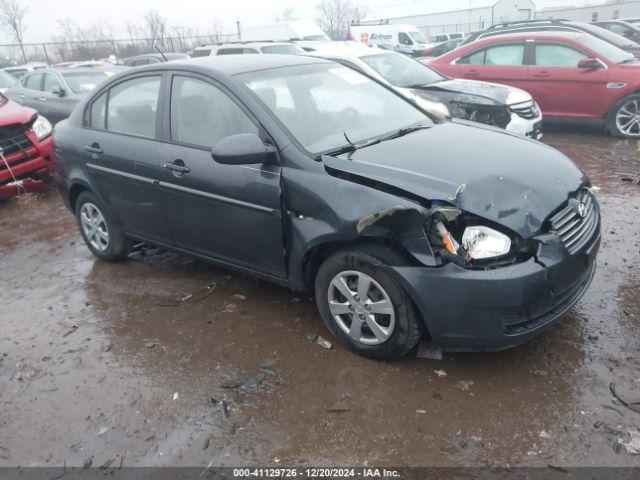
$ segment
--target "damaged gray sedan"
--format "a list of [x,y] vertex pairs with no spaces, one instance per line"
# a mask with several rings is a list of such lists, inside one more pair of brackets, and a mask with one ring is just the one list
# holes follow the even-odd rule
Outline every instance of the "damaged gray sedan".
[[423,337],[446,350],[497,350],[523,343],[557,320],[583,296],[594,274],[600,238],[599,208],[588,180],[572,162],[556,150],[505,131],[471,122],[437,120],[392,90],[349,68],[320,58],[247,55],[207,58],[156,65],[121,73],[103,85],[55,128],[56,176],[63,197],[76,217],[87,247],[100,259],[113,261],[125,258],[135,242],[144,241],[242,271],[296,290],[314,292],[321,318],[342,345],[364,356],[381,360],[398,359],[412,350]]

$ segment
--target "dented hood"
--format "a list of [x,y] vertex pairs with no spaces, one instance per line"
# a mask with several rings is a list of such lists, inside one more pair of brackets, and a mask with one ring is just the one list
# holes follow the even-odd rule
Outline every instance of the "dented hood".
[[502,225],[527,238],[539,231],[545,219],[565,201],[570,193],[589,182],[575,164],[557,150],[535,141],[507,133],[501,130],[460,121],[453,121],[440,124],[337,157],[322,156],[323,161],[329,173],[336,171],[351,174],[354,181],[358,181],[358,177],[383,183],[429,200],[444,200],[466,211]]
[[449,93],[452,98],[448,99],[459,102],[492,105],[511,105],[524,102],[531,101],[533,97],[527,92],[517,88],[499,84],[479,81],[459,79],[450,79],[422,87],[412,89],[413,93],[418,95],[432,93],[445,92]]
[[0,126],[4,126],[20,124],[26,124],[31,121],[36,114],[35,110],[21,105],[3,96],[0,96]]

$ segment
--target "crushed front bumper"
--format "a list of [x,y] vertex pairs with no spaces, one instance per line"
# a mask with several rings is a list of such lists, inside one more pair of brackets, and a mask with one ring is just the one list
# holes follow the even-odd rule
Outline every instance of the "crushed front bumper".
[[52,140],[51,136],[41,141],[37,140],[30,132],[29,136],[32,143],[30,147],[5,157],[5,162],[0,157],[0,200],[6,200],[21,193],[44,191],[48,189],[43,180],[47,178],[53,170],[52,151]]
[[[539,255],[521,264],[490,270],[469,270],[450,263],[440,268],[412,267],[389,267],[389,272],[402,284],[413,300],[421,314],[433,342],[447,351],[490,351],[506,349],[524,343],[562,317],[586,292],[593,278],[596,266],[595,258],[600,244],[599,228],[592,239],[578,252],[571,255],[556,241],[541,245]],[[536,258],[544,258],[545,264]],[[551,254],[544,254],[547,248]]]

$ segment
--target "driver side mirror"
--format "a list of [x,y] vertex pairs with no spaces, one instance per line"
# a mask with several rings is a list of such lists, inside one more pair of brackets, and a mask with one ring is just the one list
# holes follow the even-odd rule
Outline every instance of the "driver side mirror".
[[272,159],[276,151],[275,147],[266,144],[254,133],[231,135],[220,140],[212,147],[211,152],[212,158],[219,163],[229,165],[238,165],[261,164],[266,162]]
[[53,87],[51,91],[51,93],[60,97],[64,97],[66,95],[66,91],[63,88],[59,87]]
[[603,68],[603,65],[599,59],[595,58],[585,58],[580,60],[578,64],[578,68],[583,69],[588,69],[592,70],[599,69]]

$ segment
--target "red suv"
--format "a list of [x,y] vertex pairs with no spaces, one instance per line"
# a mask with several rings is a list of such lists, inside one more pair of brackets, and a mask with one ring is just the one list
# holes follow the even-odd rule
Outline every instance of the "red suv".
[[546,120],[564,120],[593,123],[606,125],[609,131],[616,136],[634,138],[640,137],[640,64],[633,55],[588,34],[561,32],[530,32],[486,38],[463,46],[433,60],[429,65],[444,75],[458,78],[475,79],[507,84],[530,92],[539,105]]
[[52,144],[51,140],[52,126],[47,119],[39,115],[33,109],[24,107],[8,99],[0,93],[0,200],[5,200],[20,193],[42,190],[45,186],[42,181],[53,169],[52,160]]

